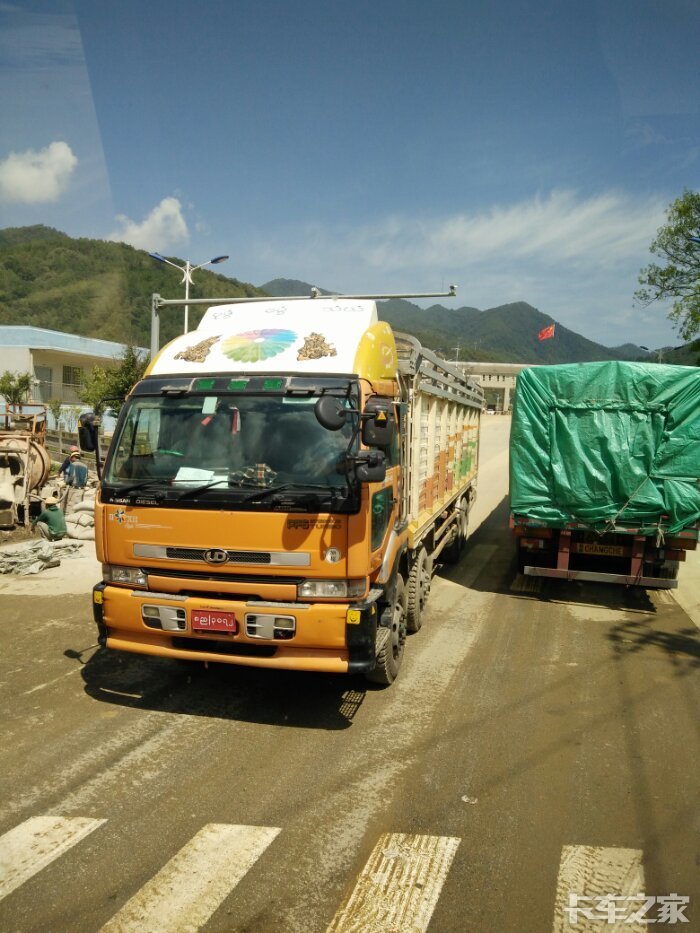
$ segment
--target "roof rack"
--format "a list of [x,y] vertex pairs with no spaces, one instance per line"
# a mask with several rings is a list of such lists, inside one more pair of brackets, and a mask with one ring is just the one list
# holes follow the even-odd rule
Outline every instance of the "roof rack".
[[152,293],[151,338],[151,359],[154,359],[160,348],[159,325],[159,309],[167,307],[197,305],[205,305],[209,306],[229,304],[278,301],[294,301],[314,299],[325,299],[338,300],[342,299],[359,300],[372,300],[442,298],[456,297],[457,285],[450,285],[448,292],[422,293],[371,294],[324,294],[317,287],[312,287],[309,295],[279,296],[238,296],[231,298],[208,298],[194,299],[190,298],[176,299],[164,299],[157,293]]
[[444,360],[431,350],[422,346],[418,340],[411,335],[394,331],[397,350],[399,372],[413,380],[415,384],[420,380],[421,390],[426,393],[461,401],[480,408],[483,403],[483,391],[478,381],[469,377],[462,368]]

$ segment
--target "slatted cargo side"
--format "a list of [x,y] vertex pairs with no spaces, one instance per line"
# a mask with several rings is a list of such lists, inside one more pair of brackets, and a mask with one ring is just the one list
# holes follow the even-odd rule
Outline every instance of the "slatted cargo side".
[[479,385],[462,372],[419,344],[415,338],[397,332],[396,339],[405,415],[404,438],[405,486],[403,492],[404,512],[409,524],[409,542],[414,548],[434,525],[438,516],[460,498],[475,480],[477,472],[480,418],[483,402],[483,393]]

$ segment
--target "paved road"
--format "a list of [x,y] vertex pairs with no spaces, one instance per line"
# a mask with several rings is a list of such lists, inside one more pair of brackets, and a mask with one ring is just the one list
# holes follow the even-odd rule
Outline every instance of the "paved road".
[[[681,910],[691,922],[682,929],[700,929],[700,906],[697,786],[700,640],[697,627],[670,595],[551,581],[527,581],[515,574],[507,524],[507,418],[485,419],[479,496],[470,545],[462,564],[436,577],[427,623],[409,642],[400,678],[390,690],[370,689],[362,680],[226,668],[187,670],[169,662],[119,656],[97,649],[87,594],[0,595],[0,739],[5,750],[0,787],[0,931],[274,931],[471,931],[482,933],[615,929],[603,920],[568,921],[568,895],[688,896],[691,903],[650,903],[648,917]],[[611,901],[611,910],[631,912],[630,902]],[[635,931],[645,928],[641,920],[619,928]]]

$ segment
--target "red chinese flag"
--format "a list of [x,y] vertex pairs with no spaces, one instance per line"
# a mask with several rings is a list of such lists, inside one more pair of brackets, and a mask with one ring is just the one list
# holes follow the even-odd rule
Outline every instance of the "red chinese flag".
[[551,324],[540,331],[538,335],[538,340],[542,341],[553,337],[555,333],[555,324]]

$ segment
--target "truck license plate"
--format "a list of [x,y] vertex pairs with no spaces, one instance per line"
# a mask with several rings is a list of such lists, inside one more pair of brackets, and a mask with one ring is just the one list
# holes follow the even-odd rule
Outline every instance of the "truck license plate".
[[623,546],[593,543],[579,543],[576,547],[576,553],[584,554],[617,557],[621,557],[625,555],[625,549]]
[[237,622],[234,612],[203,610],[193,610],[191,613],[191,623],[193,631],[209,631],[233,633],[237,633]]

